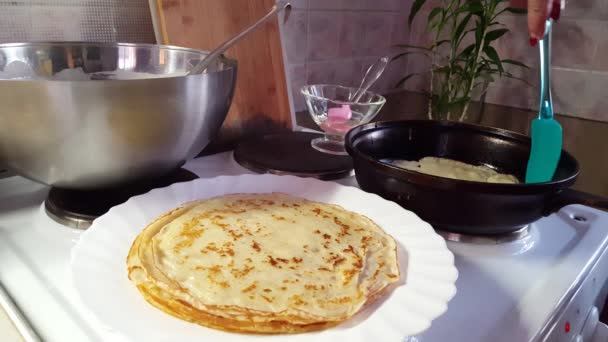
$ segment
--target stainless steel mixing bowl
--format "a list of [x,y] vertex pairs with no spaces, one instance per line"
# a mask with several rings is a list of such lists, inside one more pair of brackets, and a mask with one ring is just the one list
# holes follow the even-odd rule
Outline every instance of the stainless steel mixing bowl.
[[24,177],[56,187],[79,189],[99,188],[162,175],[177,168],[200,152],[210,141],[223,123],[230,106],[236,81],[237,61],[221,57],[203,74],[184,76],[188,70],[207,54],[203,51],[167,46],[140,44],[109,44],[70,42],[45,42],[38,43],[0,44],[0,145],[0,162]]

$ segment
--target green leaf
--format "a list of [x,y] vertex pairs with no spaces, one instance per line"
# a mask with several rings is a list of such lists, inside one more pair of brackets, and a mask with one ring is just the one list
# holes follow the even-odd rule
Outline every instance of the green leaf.
[[394,87],[395,88],[399,88],[405,84],[409,79],[420,74],[417,73],[413,73],[404,77],[400,80],[398,82]]
[[506,72],[502,72],[497,68],[486,67],[484,68],[479,68],[478,70],[478,74],[482,73],[493,74],[499,74],[499,76],[503,76],[506,75]]
[[450,110],[453,109],[457,108],[460,106],[462,106],[471,100],[471,98],[467,96],[463,96],[454,100],[446,105]]
[[426,1],[427,0],[415,0],[412,5],[410,11],[408,21],[408,26],[411,27],[413,21],[416,15],[420,10]]
[[481,22],[481,20],[476,20],[475,37],[476,45],[479,46],[481,45],[481,41],[483,37],[483,26]]
[[497,52],[493,47],[489,46],[485,46],[483,50],[483,51],[492,61],[497,67],[500,72],[504,72],[504,68],[503,67],[500,59]]
[[501,29],[499,29],[491,31],[486,34],[485,44],[488,44],[493,41],[501,37],[508,32],[509,32],[509,30],[505,28]]
[[451,65],[452,73],[455,74],[461,74],[464,70],[462,66],[456,63],[455,63]]
[[470,45],[463,49],[457,57],[457,59],[468,60],[471,54],[475,49],[477,45],[475,44],[470,44]]
[[521,62],[509,59],[503,59],[501,62],[504,64],[509,64],[521,67],[528,69],[530,68],[525,64]]
[[429,14],[427,18],[427,29],[430,28],[431,28],[435,25],[431,25],[433,24],[433,19],[444,10],[440,7],[435,7]]
[[448,104],[447,97],[442,95],[443,96],[438,96],[438,98],[436,100],[436,110],[437,114],[442,114],[447,112],[448,110]]
[[[471,13],[469,4],[462,4],[453,11],[448,11],[448,18],[455,17],[457,17],[464,13]],[[477,5],[474,5],[474,7],[477,7]],[[475,10],[478,8],[474,8]]]
[[469,2],[465,7],[466,11],[470,12],[472,14],[477,15],[479,16],[483,14],[484,8],[480,0],[475,0],[473,1],[469,1]]
[[458,25],[456,29],[452,34],[452,41],[455,47],[460,41],[463,32],[470,20],[472,16],[472,14],[467,14]]

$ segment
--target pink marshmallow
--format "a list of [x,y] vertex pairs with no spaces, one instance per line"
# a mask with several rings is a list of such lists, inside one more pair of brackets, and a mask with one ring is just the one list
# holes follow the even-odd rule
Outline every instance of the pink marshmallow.
[[331,121],[346,121],[352,118],[352,112],[349,105],[342,105],[341,107],[331,108],[329,109],[328,114],[328,120]]

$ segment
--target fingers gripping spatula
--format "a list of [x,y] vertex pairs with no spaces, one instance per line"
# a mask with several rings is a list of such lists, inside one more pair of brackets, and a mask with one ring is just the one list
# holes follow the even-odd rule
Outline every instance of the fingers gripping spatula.
[[525,183],[538,183],[551,181],[553,177],[561,155],[562,147],[562,126],[554,119],[551,94],[551,45],[552,19],[546,20],[546,28],[545,35],[539,44],[540,50],[540,67],[541,85],[540,108],[538,117],[532,121],[531,130],[531,137],[532,145],[526,173]]

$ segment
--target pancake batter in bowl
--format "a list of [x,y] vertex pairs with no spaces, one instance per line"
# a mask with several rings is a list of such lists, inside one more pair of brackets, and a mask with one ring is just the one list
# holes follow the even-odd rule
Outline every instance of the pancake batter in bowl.
[[511,175],[499,173],[491,168],[486,166],[477,166],[446,158],[429,157],[425,157],[418,161],[395,160],[390,163],[404,169],[441,177],[461,180],[494,183],[519,184],[517,178]]

